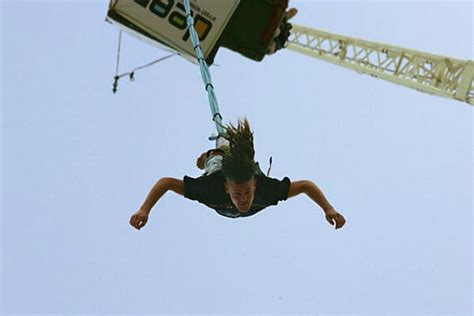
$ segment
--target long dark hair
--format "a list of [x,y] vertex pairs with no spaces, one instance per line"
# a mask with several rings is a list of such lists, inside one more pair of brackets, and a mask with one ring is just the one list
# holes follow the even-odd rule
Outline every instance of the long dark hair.
[[226,127],[226,132],[225,137],[229,142],[229,151],[224,155],[222,164],[222,171],[227,178],[238,183],[242,183],[251,180],[255,173],[255,168],[256,168],[254,159],[255,153],[253,139],[253,133],[250,127],[249,121],[245,118],[239,120],[237,126],[235,126],[229,123]]

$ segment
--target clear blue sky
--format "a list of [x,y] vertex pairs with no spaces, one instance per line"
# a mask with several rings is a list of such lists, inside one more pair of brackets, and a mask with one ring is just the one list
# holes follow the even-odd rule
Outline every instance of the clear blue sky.
[[[140,233],[128,225],[129,216],[138,209],[151,186],[161,177],[199,176],[194,159],[212,144],[206,139],[214,129],[197,66],[177,57],[136,74],[136,82],[121,81],[118,95],[111,94],[118,30],[104,22],[108,1],[12,1],[1,1],[2,206],[1,229],[1,312],[5,315],[20,313],[102,314],[185,313],[228,313],[417,314],[469,315],[472,310],[472,136],[473,108],[466,104],[426,95],[285,50],[257,64],[223,48],[218,55],[212,73],[225,122],[247,115],[255,131],[257,158],[266,170],[269,156],[273,156],[272,176],[314,180],[348,221],[345,228],[336,232],[325,221],[321,210],[304,195],[245,219],[230,220],[203,206],[169,192],[154,209],[146,227]],[[401,3],[292,1],[301,11],[294,22],[320,29],[464,59],[473,59],[473,4],[469,2],[405,2]],[[166,54],[127,35],[122,43],[122,71]]]

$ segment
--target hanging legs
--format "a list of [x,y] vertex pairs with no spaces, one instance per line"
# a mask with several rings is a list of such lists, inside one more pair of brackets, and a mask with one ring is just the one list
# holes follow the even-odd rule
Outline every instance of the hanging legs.
[[211,149],[207,151],[202,153],[197,159],[196,164],[197,167],[202,170],[206,170],[206,175],[221,169],[221,164],[222,156],[228,151],[229,141],[222,136],[217,136],[216,143],[216,149]]

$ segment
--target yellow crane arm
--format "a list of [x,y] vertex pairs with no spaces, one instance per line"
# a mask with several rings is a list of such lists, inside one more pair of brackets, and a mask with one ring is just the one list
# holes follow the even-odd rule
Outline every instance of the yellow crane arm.
[[331,33],[298,25],[293,25],[292,34],[289,39],[288,49],[322,60],[329,62],[366,74],[420,91],[461,101],[474,105],[474,88],[473,84],[474,74],[474,62],[437,55],[385,44]]

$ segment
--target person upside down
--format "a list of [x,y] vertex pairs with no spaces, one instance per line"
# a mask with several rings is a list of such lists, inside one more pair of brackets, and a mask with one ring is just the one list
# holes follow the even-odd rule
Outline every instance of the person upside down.
[[326,220],[337,229],[342,228],[346,222],[344,217],[335,210],[315,183],[309,180],[291,181],[287,176],[280,180],[265,176],[254,159],[255,153],[253,141],[253,133],[246,118],[238,121],[237,127],[231,124],[227,124],[225,136],[218,139],[216,148],[201,154],[196,163],[199,168],[205,170],[204,174],[197,178],[184,176],[183,180],[174,178],[166,177],[159,179],[154,185],[139,210],[130,217],[130,225],[139,230],[146,225],[152,208],[166,192],[172,191],[188,199],[197,201],[213,209],[220,215],[232,218],[246,217],[254,215],[267,207],[304,193],[312,200],[321,207],[324,212]]

